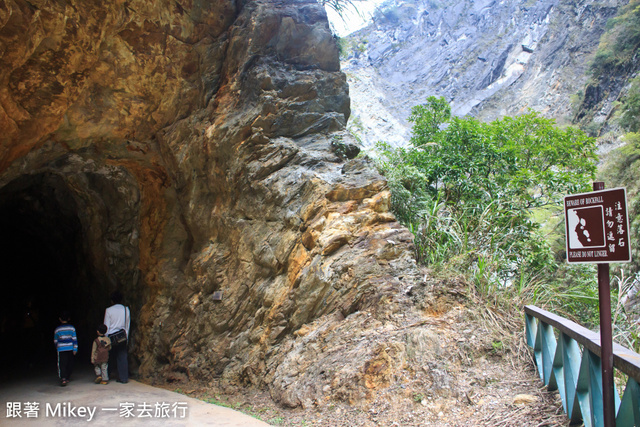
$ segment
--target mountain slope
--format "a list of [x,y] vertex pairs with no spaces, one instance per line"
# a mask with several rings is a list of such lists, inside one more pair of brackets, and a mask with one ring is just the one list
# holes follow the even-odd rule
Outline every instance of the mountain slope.
[[372,24],[343,40],[343,68],[349,79],[352,110],[351,128],[360,136],[365,147],[369,147],[379,139],[398,144],[406,143],[410,134],[410,125],[407,121],[412,106],[423,103],[429,95],[444,96],[452,105],[455,115],[471,114],[488,120],[504,115],[514,115],[531,108],[564,123],[572,117],[571,97],[582,89],[587,80],[586,73],[608,19],[614,15],[623,1],[609,0],[603,2],[550,0],[535,1],[447,0],[395,0],[387,3],[375,16]]

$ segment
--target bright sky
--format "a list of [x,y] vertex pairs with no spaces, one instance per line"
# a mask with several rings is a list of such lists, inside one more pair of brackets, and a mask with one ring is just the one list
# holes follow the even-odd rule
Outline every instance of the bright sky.
[[380,5],[385,0],[353,0],[353,2],[357,8],[357,10],[350,6],[342,18],[339,14],[327,6],[326,8],[329,20],[332,27],[337,34],[342,37],[347,35],[367,25],[370,21],[376,6]]

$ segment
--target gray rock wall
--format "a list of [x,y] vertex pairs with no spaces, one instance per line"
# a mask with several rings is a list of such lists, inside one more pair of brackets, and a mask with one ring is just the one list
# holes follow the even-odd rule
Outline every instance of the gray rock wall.
[[612,17],[623,2],[614,0],[604,2],[547,0],[534,2],[514,1],[434,1],[410,0],[396,2],[384,13],[379,13],[373,24],[349,36],[350,43],[361,44],[363,51],[353,50],[343,62],[343,69],[348,75],[353,105],[354,130],[362,136],[365,146],[370,146],[379,140],[405,145],[410,137],[410,124],[407,120],[412,106],[424,103],[429,95],[444,96],[451,104],[455,115],[471,114],[487,121],[506,115],[517,115],[531,108],[561,123],[569,123],[572,118],[572,96],[582,89],[587,80],[586,73],[608,19]]

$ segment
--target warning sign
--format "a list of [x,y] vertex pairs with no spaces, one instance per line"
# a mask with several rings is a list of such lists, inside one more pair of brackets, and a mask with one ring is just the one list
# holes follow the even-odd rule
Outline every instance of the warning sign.
[[629,244],[628,219],[626,204],[626,188],[611,189],[567,196],[564,198],[567,252],[567,261],[571,263],[594,263],[627,262],[631,261],[631,253]]

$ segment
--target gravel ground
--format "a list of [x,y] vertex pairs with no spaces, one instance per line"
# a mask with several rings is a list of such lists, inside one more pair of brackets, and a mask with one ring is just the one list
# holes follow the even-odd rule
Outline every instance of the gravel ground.
[[273,425],[288,426],[485,426],[563,426],[569,424],[557,393],[547,391],[538,376],[524,341],[523,335],[514,313],[501,313],[464,294],[465,292],[448,287],[445,295],[422,295],[417,297],[434,302],[421,306],[426,315],[423,323],[406,325],[406,328],[428,328],[444,338],[440,345],[443,349],[442,356],[421,366],[406,365],[387,388],[374,390],[366,400],[352,403],[328,400],[303,408],[285,408],[272,400],[267,390],[251,388],[223,389],[216,384],[198,385],[190,383],[165,386],[199,399],[238,410]]

